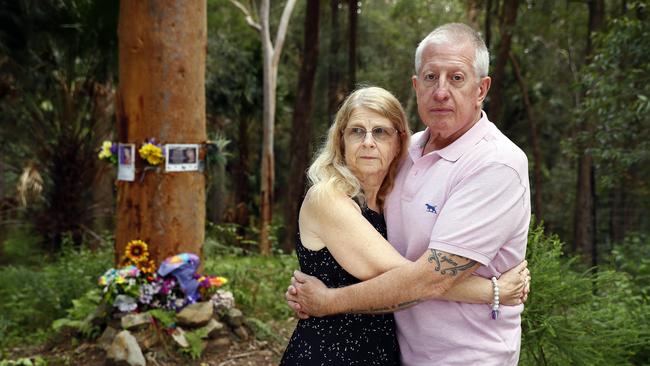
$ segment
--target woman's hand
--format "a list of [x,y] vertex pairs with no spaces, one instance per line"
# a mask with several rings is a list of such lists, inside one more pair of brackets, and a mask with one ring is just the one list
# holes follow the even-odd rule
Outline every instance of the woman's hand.
[[312,315],[317,317],[327,315],[326,309],[328,302],[329,289],[319,280],[315,277],[307,275],[301,272],[296,270],[291,280],[291,286],[289,286],[285,294],[285,298],[289,307],[295,312],[297,317],[301,319],[305,319]]
[[498,280],[499,294],[500,292],[499,300],[502,305],[518,305],[524,303],[527,299],[530,289],[530,283],[531,279],[530,272],[527,267],[527,261],[525,260],[518,265],[502,274]]

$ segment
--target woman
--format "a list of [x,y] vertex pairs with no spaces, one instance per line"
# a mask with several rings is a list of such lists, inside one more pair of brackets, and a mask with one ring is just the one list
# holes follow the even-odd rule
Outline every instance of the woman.
[[[406,156],[410,134],[404,111],[395,97],[385,90],[377,87],[367,87],[355,91],[343,103],[329,132],[327,142],[307,172],[312,184],[300,209],[298,238],[296,248],[302,272],[318,277],[329,287],[347,286],[373,277],[408,262],[385,240],[386,228],[382,213],[382,205],[393,184],[399,163]],[[299,321],[283,357],[280,365],[399,365],[399,352],[393,315],[341,314],[328,317],[303,319]],[[472,276],[445,294],[444,299],[464,302],[489,303],[492,299],[492,285],[490,281],[476,276]],[[517,273],[522,269],[521,265],[504,274],[499,280],[501,304],[517,304],[524,286]],[[354,230],[340,230],[343,226],[356,228]]]

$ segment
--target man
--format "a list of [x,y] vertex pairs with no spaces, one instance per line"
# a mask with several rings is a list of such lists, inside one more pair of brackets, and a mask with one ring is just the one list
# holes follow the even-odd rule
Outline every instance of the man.
[[416,75],[412,77],[420,116],[427,129],[413,136],[408,157],[401,168],[385,207],[389,241],[403,255],[414,262],[387,272],[370,280],[344,288],[326,289],[315,278],[296,272],[286,296],[293,309],[314,316],[347,312],[372,312],[395,311],[403,365],[517,365],[521,336],[520,317],[523,306],[501,307],[493,314],[487,305],[428,300],[443,293],[465,277],[474,274],[489,278],[498,276],[524,259],[530,215],[530,198],[526,155],[490,122],[481,108],[492,81],[487,75],[489,56],[486,46],[476,32],[463,24],[447,24],[436,29],[421,42],[416,51],[415,64]]

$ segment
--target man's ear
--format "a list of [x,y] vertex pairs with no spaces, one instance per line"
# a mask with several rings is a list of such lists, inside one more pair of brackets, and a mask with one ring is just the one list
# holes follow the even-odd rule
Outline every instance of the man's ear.
[[491,77],[487,76],[482,78],[481,79],[479,86],[479,92],[478,101],[477,101],[479,106],[482,104],[486,97],[490,88],[491,84]]
[[417,75],[413,75],[412,78],[412,85],[415,91],[416,89],[417,91]]

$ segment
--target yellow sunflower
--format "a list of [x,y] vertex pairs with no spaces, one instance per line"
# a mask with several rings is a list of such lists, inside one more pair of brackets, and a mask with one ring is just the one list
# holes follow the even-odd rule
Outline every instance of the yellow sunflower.
[[137,263],[144,262],[148,260],[149,253],[148,250],[148,245],[144,241],[138,240],[132,240],[127,244],[125,252],[125,257],[132,261],[132,262]]
[[155,273],[157,267],[155,262],[152,260],[148,260],[146,261],[142,261],[137,263],[137,267],[142,273],[149,274]]

